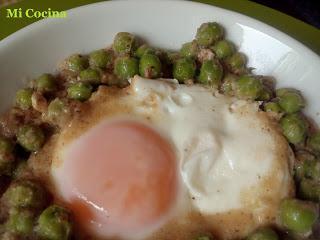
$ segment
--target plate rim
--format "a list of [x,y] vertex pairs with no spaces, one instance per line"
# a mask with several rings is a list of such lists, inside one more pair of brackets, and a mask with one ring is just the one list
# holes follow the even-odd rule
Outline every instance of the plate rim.
[[[72,16],[74,14],[79,11],[83,11],[89,8],[94,8],[101,5],[110,5],[123,4],[124,2],[132,4],[133,3],[141,3],[153,1],[153,2],[163,4],[178,4],[176,3],[187,5],[201,6],[214,9],[225,12],[229,14],[233,15],[247,22],[252,22],[252,24],[259,25],[264,29],[262,32],[267,32],[268,36],[271,32],[272,37],[282,42],[284,38],[284,44],[291,46],[292,44],[294,47],[294,49],[299,49],[299,51],[308,53],[309,54],[319,61],[320,66],[320,56],[315,52],[303,43],[286,33],[266,23],[254,18],[238,12],[217,6],[201,2],[190,1],[180,0],[117,0],[115,1],[104,1],[92,3],[76,7],[66,10],[68,16]],[[41,27],[45,25],[58,23],[62,19],[46,18],[32,23],[24,27],[4,38],[0,42],[0,49],[4,48],[13,42],[18,40],[25,35],[29,35],[28,31],[41,31]],[[281,37],[276,37],[275,35],[279,35]],[[281,38],[282,40],[278,39]]]

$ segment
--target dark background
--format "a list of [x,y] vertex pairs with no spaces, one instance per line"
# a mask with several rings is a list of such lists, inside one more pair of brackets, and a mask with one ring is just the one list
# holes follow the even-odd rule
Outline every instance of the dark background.
[[303,21],[320,29],[320,0],[250,0],[252,1],[272,8],[292,16]]

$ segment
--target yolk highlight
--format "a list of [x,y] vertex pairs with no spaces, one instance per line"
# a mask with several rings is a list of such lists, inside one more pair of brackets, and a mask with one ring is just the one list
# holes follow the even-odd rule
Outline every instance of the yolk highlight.
[[70,206],[74,213],[76,220],[91,233],[90,226],[95,225],[108,234],[115,234],[125,232],[129,234],[142,230],[146,227],[157,223],[162,217],[166,215],[172,206],[176,197],[177,189],[177,165],[174,152],[170,144],[154,130],[146,125],[132,121],[116,121],[103,123],[92,129],[69,146],[68,150],[64,156],[65,171],[68,175],[66,178],[67,184],[73,195],[69,202]]

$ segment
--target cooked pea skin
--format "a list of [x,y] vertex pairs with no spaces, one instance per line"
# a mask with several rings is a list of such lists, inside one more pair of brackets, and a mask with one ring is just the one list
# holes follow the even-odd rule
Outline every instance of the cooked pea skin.
[[38,222],[36,227],[36,231],[39,236],[44,239],[51,240],[67,240],[70,238],[72,231],[72,226],[70,212],[64,208],[57,205],[51,205],[43,211],[39,217]]
[[75,100],[84,101],[88,100],[90,98],[92,91],[92,86],[90,85],[91,84],[79,82],[81,83],[76,83],[71,85],[67,90],[68,94],[68,97]]
[[314,159],[312,160],[308,160],[304,161],[303,166],[304,164],[304,172],[306,177],[319,181],[320,181],[320,163],[319,159]]
[[281,113],[282,111],[283,110],[281,108],[277,102],[269,102],[265,104],[264,105],[264,109],[266,112],[270,112]]
[[96,85],[100,83],[101,81],[100,75],[99,71],[94,69],[89,68],[84,70],[83,70],[79,73],[79,77],[80,81],[85,82]]
[[54,124],[56,124],[58,121],[59,123],[59,118],[63,118],[64,117],[69,113],[69,109],[63,101],[58,98],[57,98],[53,100],[52,100],[48,106],[47,112],[47,116],[46,114],[47,120],[48,120]]
[[294,232],[303,234],[304,233],[310,232],[317,219],[317,214],[314,208],[313,208],[306,203],[305,202],[294,199],[286,199],[282,201],[280,208],[280,220],[282,225],[289,230]]
[[218,41],[212,48],[214,51],[216,55],[219,59],[223,59],[232,55],[233,54],[235,50],[234,45],[230,42],[226,40],[220,40],[222,41]]
[[191,41],[193,42],[190,42],[183,44],[180,50],[180,55],[183,57],[190,57],[195,58],[197,55],[199,51],[199,47],[196,41]]
[[295,113],[299,111],[305,106],[305,102],[301,95],[297,90],[289,89],[278,89],[276,92],[276,94],[279,99],[278,104],[279,102],[280,107],[287,113]]
[[117,33],[114,39],[113,46],[114,51],[119,54],[129,54],[135,50],[136,43],[135,42],[135,38],[131,33],[125,32],[120,32],[118,33]]
[[250,76],[244,75],[246,76],[242,76],[237,80],[236,85],[236,94],[239,98],[251,100],[254,100],[258,98],[263,88],[262,84],[260,80],[252,76]]
[[32,103],[31,99],[33,91],[30,89],[20,89],[16,94],[16,105],[21,108],[21,109],[26,110],[32,107]]
[[52,92],[56,90],[56,83],[54,78],[53,75],[49,74],[42,74],[42,75],[38,77],[35,81],[36,83],[36,87],[38,91],[46,93],[47,92]]
[[45,192],[44,191],[42,187],[38,184],[34,182],[27,180],[19,181],[11,184],[9,188],[7,190],[4,195],[8,206],[10,207],[23,208],[27,208],[25,207],[36,209],[36,208],[40,208],[45,204],[46,200]]
[[214,44],[216,41],[220,40],[223,36],[223,28],[218,24],[214,22],[208,22],[210,23],[205,23],[200,26],[197,31],[196,36],[196,40],[198,44],[205,47],[209,47],[209,46]]
[[248,237],[247,240],[278,240],[279,238],[276,232],[269,228],[262,228],[257,230]]
[[140,48],[139,46],[135,52],[134,56],[138,58],[141,58],[144,54],[148,53],[153,54],[155,54],[155,49],[152,48],[146,44],[141,45]]
[[28,151],[30,151],[30,152],[39,150],[42,146],[45,140],[45,136],[42,129],[40,127],[33,125],[24,125],[19,128],[17,134],[17,139],[19,144]]
[[307,125],[304,119],[298,114],[289,114],[285,116],[280,120],[280,125],[282,129],[284,135],[290,143],[295,144],[301,143],[305,138],[307,129]]
[[230,71],[234,73],[241,72],[245,67],[247,60],[244,54],[242,53],[237,52],[235,53],[229,57],[225,59],[225,61],[227,65],[228,66]]
[[113,56],[111,52],[112,51],[106,51],[102,49],[100,50],[95,51],[89,54],[89,63],[90,67],[94,69],[96,68],[100,69],[104,69],[108,67],[112,64]]
[[184,81],[194,78],[196,70],[196,65],[194,60],[190,58],[180,58],[174,63],[173,68],[173,77],[179,81],[180,83],[184,83]]
[[220,64],[212,60],[207,60],[203,62],[203,63],[200,70],[200,74],[198,78],[199,82],[203,84],[208,85],[215,87],[217,87],[221,84],[221,80],[223,75],[223,70]]
[[15,233],[22,236],[28,236],[33,230],[33,228],[35,220],[35,214],[32,210],[20,208],[14,208],[9,211],[9,218],[7,222],[6,223],[6,229],[11,232]]
[[68,58],[66,60],[66,65],[67,69],[73,72],[78,73],[86,68],[87,68],[88,64],[87,59],[85,57],[78,54],[73,54],[75,55],[72,55]]
[[156,78],[160,77],[161,73],[161,62],[159,58],[159,57],[154,54],[149,53],[145,53],[140,59],[139,66],[139,72],[141,76],[148,78]]
[[115,62],[114,72],[117,77],[122,80],[126,80],[130,78],[139,73],[139,64],[137,59],[132,57],[126,56],[122,56],[124,57],[118,57]]

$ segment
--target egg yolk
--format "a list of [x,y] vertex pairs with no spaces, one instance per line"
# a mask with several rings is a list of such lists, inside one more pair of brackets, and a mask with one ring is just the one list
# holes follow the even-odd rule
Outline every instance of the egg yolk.
[[73,142],[63,156],[65,177],[65,188],[71,190],[72,194],[69,194],[69,206],[73,211],[76,221],[89,232],[98,232],[105,236],[116,236],[120,234],[135,234],[142,231],[148,227],[159,223],[170,211],[174,204],[177,193],[177,167],[176,157],[170,143],[155,130],[144,124],[133,121],[114,121],[112,122],[105,122],[95,127]]

